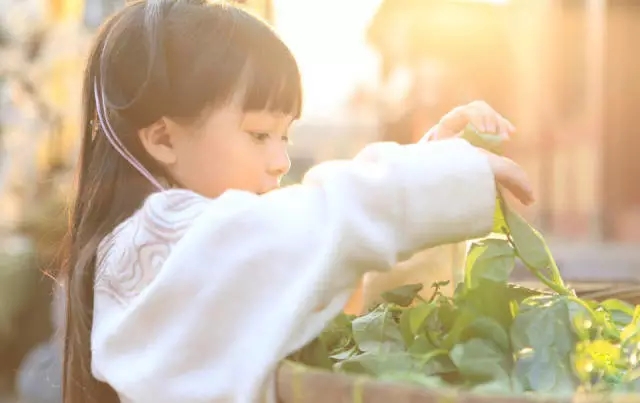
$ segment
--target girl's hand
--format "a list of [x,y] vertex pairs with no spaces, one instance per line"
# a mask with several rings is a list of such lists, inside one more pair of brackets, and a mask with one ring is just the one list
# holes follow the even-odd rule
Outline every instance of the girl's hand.
[[507,190],[515,196],[519,201],[525,205],[530,205],[534,200],[533,190],[529,179],[525,172],[520,166],[510,159],[482,150],[486,155],[498,186]]
[[465,105],[454,108],[443,117],[435,128],[435,132],[430,132],[430,138],[423,140],[438,139],[444,139],[454,137],[460,134],[468,124],[472,124],[477,131],[485,133],[493,133],[501,135],[506,141],[515,131],[515,127],[506,119],[498,113],[484,101],[475,101]]
[[[425,135],[421,142],[455,137],[460,135],[469,123],[479,132],[499,134],[506,140],[515,132],[515,127],[486,103],[482,101],[475,101],[465,105],[456,107],[444,116],[437,125]],[[497,185],[513,194],[522,204],[529,205],[534,201],[533,190],[529,179],[525,172],[520,166],[510,159],[482,150],[486,155],[494,175]]]

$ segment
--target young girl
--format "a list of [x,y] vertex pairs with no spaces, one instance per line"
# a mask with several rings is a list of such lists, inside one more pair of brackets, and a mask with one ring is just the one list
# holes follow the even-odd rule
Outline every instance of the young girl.
[[[354,160],[324,163],[310,170],[302,184],[277,190],[280,178],[289,170],[287,129],[301,113],[301,88],[299,70],[289,50],[266,24],[236,8],[194,1],[157,0],[130,4],[102,26],[89,60],[84,81],[84,126],[77,191],[70,230],[70,259],[64,278],[68,294],[63,388],[65,403],[110,402],[161,403],[275,401],[273,375],[278,362],[310,341],[343,308],[365,271],[386,271],[398,260],[421,248],[482,236],[491,229],[496,183],[505,186],[527,203],[532,196],[522,170],[511,161],[480,151],[459,138],[406,146],[382,142],[365,148]],[[483,103],[476,103],[454,110],[438,127],[438,136],[449,137],[470,122],[494,131],[508,131],[508,123]]]

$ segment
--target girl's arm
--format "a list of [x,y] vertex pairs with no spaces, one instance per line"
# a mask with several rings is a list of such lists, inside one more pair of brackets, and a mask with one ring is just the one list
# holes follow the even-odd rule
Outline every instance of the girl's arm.
[[[441,289],[447,294],[451,294],[455,287],[454,271],[462,270],[466,259],[466,241],[449,245],[441,245],[418,252],[406,261],[398,262],[389,272],[369,272],[365,274],[350,297],[344,309],[345,313],[358,315],[363,313],[371,306],[380,302],[382,293],[403,285],[421,283],[424,287],[421,293],[423,297],[432,292],[431,286],[434,282],[447,280],[452,281],[450,285]],[[420,143],[437,140],[438,123],[429,129],[421,139]]]
[[[155,219],[164,229],[146,234],[122,232],[113,246],[124,245],[137,256],[130,263],[119,253],[108,254],[125,269],[143,271],[122,276],[122,283],[105,271],[102,280],[110,284],[111,292],[96,291],[92,345],[94,374],[133,402],[156,402],[255,401],[279,361],[314,338],[345,304],[358,281],[366,271],[384,271],[416,250],[484,235],[492,228],[496,184],[487,157],[463,140],[455,139],[407,146],[381,142],[367,147],[352,161],[336,161],[319,164],[306,175],[303,184],[286,188],[261,196],[231,190],[215,200],[209,200],[170,249],[162,247],[161,242],[172,238],[167,229],[181,230],[184,224],[167,225],[172,213],[146,210],[167,195],[162,193],[152,197],[137,217],[141,228],[153,228]],[[140,278],[138,288],[126,286],[129,298],[119,304],[112,298],[132,278]],[[144,245],[136,244],[136,239],[144,239]]]

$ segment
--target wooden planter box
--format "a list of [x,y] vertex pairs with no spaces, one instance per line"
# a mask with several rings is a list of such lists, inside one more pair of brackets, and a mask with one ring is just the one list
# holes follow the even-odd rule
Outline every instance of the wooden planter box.
[[[596,395],[576,395],[569,397],[547,396],[532,394],[510,395],[495,395],[472,393],[451,389],[431,389],[405,384],[381,381],[365,376],[348,375],[310,367],[285,360],[280,366],[277,375],[277,388],[279,403],[640,403],[640,394],[620,394],[604,396]],[[584,298],[602,301],[611,298],[619,299],[635,305],[640,304],[640,283],[586,283],[575,286],[578,295]]]
[[514,396],[479,394],[474,394],[448,389],[429,389],[408,385],[378,381],[372,378],[360,376],[351,376],[308,367],[303,365],[285,361],[278,370],[277,381],[278,403],[636,403],[640,402],[640,395],[634,394],[603,396],[591,395],[593,396],[576,395],[572,397],[559,397],[535,395],[522,395]]

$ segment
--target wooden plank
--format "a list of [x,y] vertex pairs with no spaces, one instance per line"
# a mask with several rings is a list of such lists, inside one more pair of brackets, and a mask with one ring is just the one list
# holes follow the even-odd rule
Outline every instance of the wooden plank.
[[[613,244],[584,242],[571,244],[560,241],[548,240],[552,253],[561,271],[563,278],[569,282],[616,283],[628,282],[633,283],[640,283],[640,248],[633,244]],[[525,280],[533,278],[530,273],[521,265],[516,268],[513,277],[517,280]]]
[[359,402],[376,403],[440,403],[444,402],[457,403],[601,403],[634,403],[640,401],[640,397],[636,395],[601,396],[593,395],[588,396],[578,395],[571,397],[559,397],[530,394],[514,395],[507,396],[503,395],[475,394],[453,389],[431,389],[403,384],[378,381],[369,377],[345,375],[312,368],[289,362],[283,362],[278,370],[277,375],[277,386],[278,402],[283,403],[355,403]]

